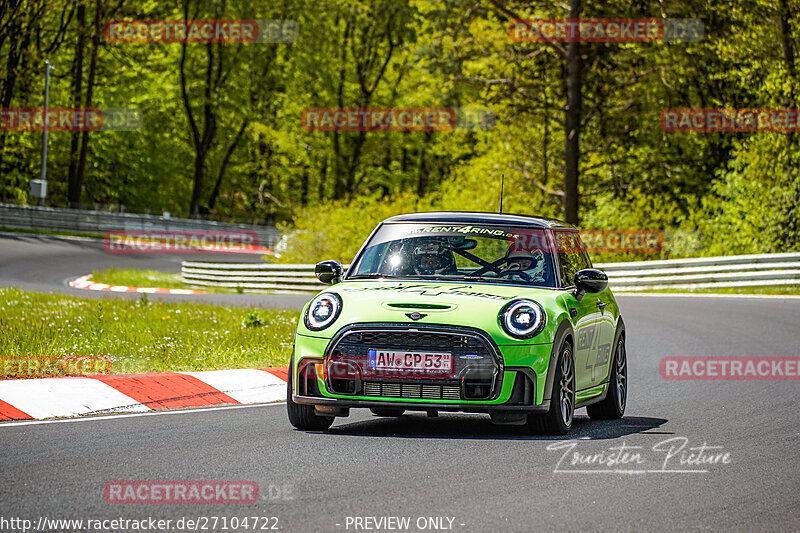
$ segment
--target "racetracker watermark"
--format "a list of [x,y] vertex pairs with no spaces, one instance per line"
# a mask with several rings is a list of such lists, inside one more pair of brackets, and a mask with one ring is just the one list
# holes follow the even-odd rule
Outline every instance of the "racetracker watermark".
[[704,25],[700,19],[612,19],[608,18],[578,19],[536,19],[517,19],[509,22],[509,35],[512,40],[518,42],[687,42],[702,40],[704,33]]
[[301,126],[308,131],[452,131],[456,125],[456,111],[451,108],[306,108],[301,113]]
[[269,250],[258,245],[259,239],[257,232],[247,231],[236,232],[232,231],[207,231],[195,230],[191,231],[123,231],[106,233],[103,240],[105,252],[115,254],[157,254],[180,253],[264,253]]
[[115,480],[104,483],[103,496],[106,502],[110,504],[248,504],[257,503],[259,499],[259,487],[256,482],[239,480],[192,480],[188,481],[170,480],[151,481],[129,480]]
[[626,230],[583,230],[579,232],[581,240],[585,245],[588,252],[593,253],[658,253],[664,248],[664,232],[657,230],[634,229]]
[[155,531],[169,531],[173,532],[192,531],[259,531],[283,529],[278,517],[257,515],[233,516],[184,516],[166,519],[150,516],[131,519],[121,518],[59,518],[40,516],[36,519],[0,516],[0,531],[78,531],[82,532]]
[[561,231],[553,233],[542,230],[527,230],[514,233],[510,239],[512,252],[524,252],[537,251],[561,253],[658,253],[664,248],[664,233],[659,230],[599,230]]
[[472,130],[489,131],[494,129],[497,121],[497,117],[495,112],[486,108],[466,107],[456,107],[451,109],[455,112],[456,120],[454,129],[459,130]]
[[786,108],[762,109],[705,109],[677,108],[663,110],[660,114],[660,125],[662,130],[666,132],[795,132],[800,131],[800,109]]
[[284,20],[248,19],[246,20],[116,20],[107,22],[104,26],[104,36],[107,42],[131,44],[153,43],[291,43],[297,39],[299,30],[296,20]]
[[346,531],[409,531],[413,530],[422,531],[452,531],[458,526],[463,527],[467,525],[459,520],[454,516],[346,516],[343,523],[339,522],[335,523],[336,528],[341,528]]
[[547,446],[545,450],[562,452],[553,473],[604,474],[642,474],[655,473],[664,474],[709,473],[712,466],[727,465],[732,462],[729,452],[724,451],[722,446],[710,445],[705,442],[699,445],[691,446],[687,437],[671,437],[653,445],[648,449],[643,446],[627,445],[624,441],[619,445],[613,446],[600,450],[584,450],[578,451],[578,447],[584,448],[594,445],[593,441],[586,442],[573,440],[564,442],[555,442]]
[[47,122],[47,131],[132,131],[142,127],[142,114],[140,110],[135,108],[48,108],[45,115],[45,108],[3,108],[0,112],[0,130],[13,131],[43,131]]
[[759,357],[745,356],[739,357],[715,356],[710,357],[665,357],[660,360],[660,373],[662,378],[668,380],[800,380],[800,357]]
[[21,355],[19,356],[0,356],[0,379],[10,379],[52,377],[77,376],[96,374],[111,374],[111,359],[106,356],[77,356],[73,355],[63,356],[43,356]]

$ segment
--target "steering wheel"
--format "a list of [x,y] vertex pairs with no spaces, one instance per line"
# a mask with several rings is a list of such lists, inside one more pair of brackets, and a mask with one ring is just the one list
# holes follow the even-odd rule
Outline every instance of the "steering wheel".
[[523,271],[519,270],[504,270],[496,273],[497,277],[504,277],[519,276],[522,280],[528,282],[532,281],[532,277]]

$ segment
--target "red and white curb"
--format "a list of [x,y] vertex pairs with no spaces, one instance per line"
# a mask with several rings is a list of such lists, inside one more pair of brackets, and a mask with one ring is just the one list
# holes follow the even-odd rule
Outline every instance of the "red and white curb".
[[0,380],[0,420],[32,420],[125,412],[143,412],[178,408],[203,407],[225,404],[230,405],[278,402],[286,399],[287,367],[260,369],[241,369],[194,372],[174,372],[74,377]]
[[201,290],[179,289],[155,288],[149,288],[135,287],[116,285],[111,285],[95,282],[91,280],[91,274],[87,274],[69,282],[68,285],[73,288],[98,291],[125,292],[145,293],[156,294],[205,294],[206,292]]

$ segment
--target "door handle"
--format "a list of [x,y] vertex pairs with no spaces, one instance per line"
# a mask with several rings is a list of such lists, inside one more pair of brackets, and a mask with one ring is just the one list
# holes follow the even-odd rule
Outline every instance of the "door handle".
[[606,308],[608,304],[600,301],[598,299],[597,303],[597,307],[601,310],[605,309]]

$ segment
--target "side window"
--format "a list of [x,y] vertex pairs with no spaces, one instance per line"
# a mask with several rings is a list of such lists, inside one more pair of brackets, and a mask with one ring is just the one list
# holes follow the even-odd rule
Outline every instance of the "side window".
[[385,242],[381,244],[370,248],[366,250],[358,264],[357,271],[353,272],[356,274],[362,274],[376,271],[379,269],[381,260],[386,247]]
[[560,266],[561,281],[563,286],[567,287],[572,286],[575,273],[580,270],[592,267],[585,245],[583,244],[577,231],[560,231],[556,233],[556,240],[557,254]]

